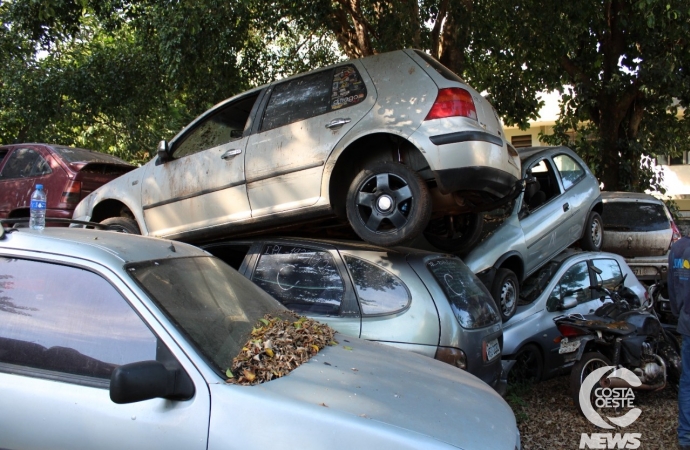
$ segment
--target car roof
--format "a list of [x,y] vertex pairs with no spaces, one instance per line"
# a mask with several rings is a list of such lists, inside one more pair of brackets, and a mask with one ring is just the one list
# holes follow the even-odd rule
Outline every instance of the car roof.
[[414,248],[398,246],[390,248],[378,246],[361,241],[334,239],[327,239],[283,236],[279,237],[273,236],[267,236],[265,237],[246,238],[218,240],[201,246],[203,248],[230,243],[253,242],[270,242],[293,243],[300,243],[316,245],[324,245],[333,247],[339,250],[364,251],[392,253],[396,253],[402,255],[415,255],[424,256],[437,254],[443,256],[455,257],[455,256],[447,254]]
[[629,201],[641,201],[654,203],[661,204],[664,202],[651,195],[643,193],[630,192],[616,191],[602,191],[601,194],[603,202],[612,201],[622,201],[620,202]]
[[554,151],[558,150],[559,151],[566,150],[573,151],[567,147],[563,146],[539,146],[537,147],[528,147],[516,148],[520,158],[521,162],[523,162],[541,153],[546,152],[551,150]]
[[7,250],[34,252],[47,254],[71,256],[98,262],[113,267],[119,267],[127,263],[149,260],[158,259],[208,255],[208,253],[196,247],[180,242],[110,231],[60,227],[48,227],[40,231],[23,228],[5,230],[4,237],[0,234],[0,255]]

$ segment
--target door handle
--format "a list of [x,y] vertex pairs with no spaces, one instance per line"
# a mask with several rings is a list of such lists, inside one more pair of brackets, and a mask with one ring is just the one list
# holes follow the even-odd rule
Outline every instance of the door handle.
[[337,118],[325,125],[326,128],[331,129],[339,128],[348,123],[351,122],[351,118]]
[[231,149],[227,151],[221,156],[221,159],[226,160],[228,160],[240,154],[243,151],[240,149]]
[[569,203],[565,203],[564,205],[563,203],[563,211],[565,212],[569,211],[570,207]]

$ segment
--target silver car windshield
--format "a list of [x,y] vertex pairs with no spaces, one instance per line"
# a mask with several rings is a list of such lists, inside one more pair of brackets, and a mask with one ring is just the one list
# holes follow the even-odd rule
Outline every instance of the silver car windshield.
[[224,374],[251,334],[252,329],[265,314],[279,316],[287,310],[274,299],[219,259],[210,256],[204,257],[175,258],[141,262],[127,265],[128,272],[175,325],[190,341],[219,373]]
[[500,318],[494,302],[489,293],[478,278],[470,271],[468,267],[458,260],[447,258],[431,260],[426,265],[446,295],[449,301],[455,316],[461,326],[468,329],[482,328],[499,322]]

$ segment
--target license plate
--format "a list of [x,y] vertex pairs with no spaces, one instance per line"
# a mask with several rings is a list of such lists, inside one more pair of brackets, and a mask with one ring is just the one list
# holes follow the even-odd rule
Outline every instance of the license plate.
[[487,341],[486,350],[486,361],[490,361],[497,357],[501,352],[498,340],[494,339],[488,342]]
[[632,267],[633,271],[636,276],[657,276],[659,273],[655,267]]
[[560,344],[559,353],[559,354],[570,353],[571,353],[579,349],[581,342],[580,340],[570,341],[569,342],[568,338],[563,338]]

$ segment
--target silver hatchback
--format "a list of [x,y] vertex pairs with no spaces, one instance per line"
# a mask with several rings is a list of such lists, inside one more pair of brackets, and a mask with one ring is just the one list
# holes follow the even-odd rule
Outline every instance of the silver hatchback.
[[642,302],[648,298],[647,291],[636,278],[621,256],[605,252],[583,252],[569,249],[555,257],[525,280],[516,313],[512,319],[504,325],[504,360],[516,362],[510,373],[515,378],[530,379],[536,381],[568,370],[574,361],[566,361],[563,354],[559,353],[561,334],[553,320],[557,316],[565,314],[593,314],[599,306],[610,299],[591,287],[600,285],[612,290],[622,282],[635,293]]
[[489,288],[500,309],[505,322],[515,313],[521,282],[563,250],[578,241],[584,250],[597,251],[601,249],[603,238],[603,229],[601,216],[602,204],[598,181],[582,159],[568,147],[533,147],[519,150],[524,176],[530,173],[534,179],[517,199],[505,209],[506,219],[462,259]]
[[186,450],[271,449],[491,449],[513,450],[521,445],[513,411],[497,393],[474,376],[420,355],[336,333],[337,345],[327,346],[285,376],[250,387],[227,383],[227,369],[265,314],[281,315],[287,311],[279,303],[217,258],[186,244],[119,233],[72,229],[14,230],[5,235],[0,231],[0,449],[182,449]]
[[206,250],[233,266],[289,309],[328,324],[342,333],[412,351],[439,360],[468,371],[501,392],[506,388],[501,382],[502,368],[501,361],[502,331],[498,311],[487,290],[460,259],[453,256],[400,247],[389,249],[362,243],[310,239],[262,238],[242,241],[224,241],[204,246]]
[[95,191],[76,208],[74,219],[107,222],[129,232],[199,243],[223,237],[254,233],[316,220],[338,218],[349,224],[362,239],[378,245],[397,245],[425,233],[435,246],[453,246],[468,236],[458,232],[459,227],[497,201],[519,193],[520,161],[516,151],[508,145],[495,110],[480,94],[430,56],[418,50],[400,50],[342,63],[274,82],[230,98],[201,115],[169,142],[162,141],[155,158],[140,168]]

